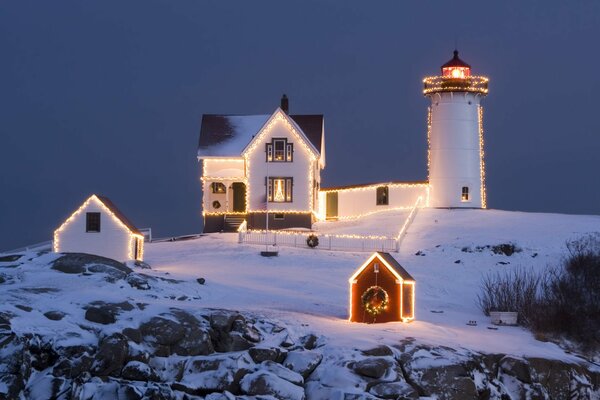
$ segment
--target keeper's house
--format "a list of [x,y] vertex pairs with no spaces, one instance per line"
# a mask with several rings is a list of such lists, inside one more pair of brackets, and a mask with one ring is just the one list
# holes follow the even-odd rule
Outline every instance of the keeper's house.
[[233,231],[245,220],[249,229],[265,229],[267,217],[270,230],[296,227],[310,228],[320,212],[319,208],[320,172],[325,166],[324,120],[322,115],[288,115],[288,98],[284,95],[279,108],[269,115],[203,115],[199,141],[198,160],[202,162],[202,175],[204,232]]
[[53,252],[73,252],[93,254],[110,258],[119,261],[136,260],[143,261],[144,236],[131,222],[107,197],[92,195],[69,217],[62,224],[54,233]]
[[414,310],[415,304],[415,281],[409,273],[388,253],[382,252],[376,252],[355,272],[349,280],[350,287],[349,318],[351,322],[377,323],[398,321],[409,322],[415,318]]

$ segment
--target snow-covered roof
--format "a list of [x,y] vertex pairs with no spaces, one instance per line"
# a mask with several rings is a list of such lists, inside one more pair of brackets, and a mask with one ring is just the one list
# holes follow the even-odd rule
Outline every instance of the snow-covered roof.
[[[240,157],[242,152],[271,116],[267,114],[263,115],[226,115],[204,114],[202,120],[198,151],[198,157]],[[321,149],[323,130],[323,115],[290,115],[291,118],[302,131],[318,152],[321,153]]]

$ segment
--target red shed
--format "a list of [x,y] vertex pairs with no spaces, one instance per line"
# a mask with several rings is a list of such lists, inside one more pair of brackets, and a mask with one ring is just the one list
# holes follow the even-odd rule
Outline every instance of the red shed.
[[376,252],[355,272],[349,280],[350,286],[350,322],[378,323],[396,321],[408,322],[414,319],[415,291],[415,281],[409,273],[388,253],[382,252]]

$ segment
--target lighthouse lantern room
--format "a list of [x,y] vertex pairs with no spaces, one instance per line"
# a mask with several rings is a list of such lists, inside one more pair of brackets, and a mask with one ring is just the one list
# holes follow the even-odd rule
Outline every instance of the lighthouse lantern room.
[[483,130],[483,110],[480,104],[481,99],[488,94],[488,77],[471,76],[471,66],[460,59],[455,49],[453,58],[441,67],[441,76],[425,77],[423,94],[431,100],[428,116],[428,163],[431,207],[454,208],[486,208],[485,172]]

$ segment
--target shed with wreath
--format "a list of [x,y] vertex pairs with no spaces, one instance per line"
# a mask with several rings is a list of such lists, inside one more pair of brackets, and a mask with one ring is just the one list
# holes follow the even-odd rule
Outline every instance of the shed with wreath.
[[349,313],[351,322],[379,323],[397,321],[408,322],[414,320],[415,294],[415,279],[387,252],[376,252],[367,259],[365,263],[357,269],[349,280],[350,288]]

